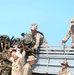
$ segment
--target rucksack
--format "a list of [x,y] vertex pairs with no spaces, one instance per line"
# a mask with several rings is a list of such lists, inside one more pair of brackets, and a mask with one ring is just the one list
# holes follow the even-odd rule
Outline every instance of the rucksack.
[[9,36],[5,35],[0,35],[0,49],[3,50],[5,48],[9,48],[10,46],[10,40]]
[[44,37],[44,34],[42,32],[38,31],[36,32],[40,34]]
[[0,39],[3,40],[9,40],[10,39],[9,36],[5,35],[0,35]]

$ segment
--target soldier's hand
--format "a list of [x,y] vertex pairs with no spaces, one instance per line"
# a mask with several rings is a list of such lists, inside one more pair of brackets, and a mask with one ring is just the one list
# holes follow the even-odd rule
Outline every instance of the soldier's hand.
[[71,45],[71,48],[74,48],[74,41]]
[[63,41],[62,39],[62,44],[65,43],[64,39]]
[[28,51],[31,51],[32,49],[33,48],[28,48],[27,52]]
[[15,48],[10,48],[9,51],[17,50]]
[[12,50],[10,47],[9,51],[11,52]]

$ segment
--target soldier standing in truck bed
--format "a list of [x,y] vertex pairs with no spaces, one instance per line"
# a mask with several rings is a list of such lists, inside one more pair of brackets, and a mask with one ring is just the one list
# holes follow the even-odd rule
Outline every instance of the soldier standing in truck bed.
[[45,39],[43,33],[37,30],[37,24],[36,23],[32,23],[31,26],[30,30],[31,28],[31,33],[35,41],[35,45],[31,48],[33,49],[37,49],[41,46],[39,45],[47,46],[48,44]]
[[68,42],[67,41],[70,37],[71,35],[72,37],[72,42],[71,47],[74,48],[74,16],[70,21],[70,25],[71,25],[69,29],[68,33],[62,41],[62,43]]

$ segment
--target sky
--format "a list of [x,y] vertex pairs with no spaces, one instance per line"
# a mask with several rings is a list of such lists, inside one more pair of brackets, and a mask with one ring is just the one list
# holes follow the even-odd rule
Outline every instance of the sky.
[[[30,31],[30,27],[33,22],[35,22],[38,26],[38,30],[42,32],[44,34],[45,38],[49,44],[61,44],[62,39],[63,39],[68,32],[68,30],[70,26],[70,20],[73,16],[74,18],[74,0],[0,0],[0,35],[4,35],[5,34],[9,36],[11,38],[13,35],[16,38],[21,37],[21,33],[23,32],[25,33],[29,33]],[[67,42],[66,44],[71,44],[72,40],[72,38],[70,38]]]

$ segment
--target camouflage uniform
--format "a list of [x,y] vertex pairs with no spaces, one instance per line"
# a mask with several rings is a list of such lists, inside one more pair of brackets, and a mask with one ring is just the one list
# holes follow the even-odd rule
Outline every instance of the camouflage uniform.
[[[12,63],[12,75],[18,75],[16,74],[21,75],[22,75],[22,68],[24,64],[24,61],[25,51],[23,51],[21,57],[20,57],[16,60],[15,61],[13,57],[10,57],[9,59]],[[18,55],[19,57],[19,52]]]
[[[65,43],[70,38],[70,36],[72,36],[72,45],[74,43],[74,18],[71,19],[70,24],[72,25],[70,26],[68,33],[65,38],[62,40],[62,43]],[[73,45],[72,46],[73,46]]]
[[63,69],[59,70],[58,75],[71,75],[71,73],[69,69],[67,69],[61,70]]
[[35,57],[31,55],[32,56],[28,56],[27,62],[29,62],[25,64],[23,68],[23,75],[32,75],[32,66],[35,62],[37,58],[35,58]]
[[36,23],[32,23],[31,27],[31,31],[35,30],[36,32],[35,34],[31,33],[32,34],[34,39],[35,39],[35,44],[33,48],[33,49],[37,49],[40,45],[47,46],[48,44],[44,38],[44,36],[42,32],[38,31],[37,31],[37,27]]
[[25,66],[23,68],[23,75],[32,75],[32,68],[28,62],[26,65],[25,63]]
[[41,45],[45,46],[46,44],[47,46],[47,43],[44,38],[44,36],[39,33],[36,33],[34,36],[36,42],[33,48],[36,49]]
[[58,71],[58,75],[71,75],[71,73],[69,69],[67,67],[69,66],[67,61],[66,60],[61,63],[62,67],[62,69]]

